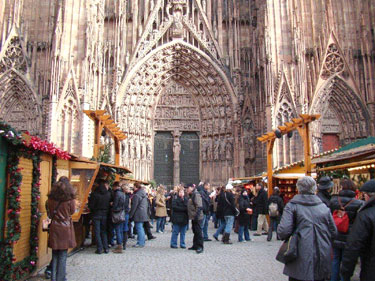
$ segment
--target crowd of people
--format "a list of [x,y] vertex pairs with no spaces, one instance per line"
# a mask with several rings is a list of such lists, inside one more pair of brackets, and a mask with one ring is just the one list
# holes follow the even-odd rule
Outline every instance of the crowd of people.
[[[148,241],[155,239],[152,229],[157,233],[164,233],[166,223],[172,223],[170,249],[186,248],[185,234],[190,225],[194,235],[192,245],[188,250],[192,250],[199,254],[204,252],[204,243],[212,241],[208,233],[208,226],[211,219],[216,230],[212,237],[224,244],[232,244],[231,235],[236,234],[239,243],[252,241],[249,230],[255,231],[254,236],[265,235],[268,242],[272,240],[273,232],[277,231],[276,239],[287,240],[293,235],[298,235],[298,255],[296,259],[285,264],[284,273],[291,280],[351,280],[358,257],[361,257],[361,280],[373,280],[375,264],[375,180],[371,180],[361,187],[366,202],[357,199],[356,187],[350,179],[342,179],[340,183],[341,191],[333,197],[331,194],[333,183],[329,177],[321,177],[318,186],[312,177],[303,177],[297,181],[298,194],[284,206],[279,188],[274,187],[272,195],[268,198],[268,193],[262,183],[258,183],[252,188],[246,188],[242,185],[234,186],[230,183],[224,186],[214,188],[208,183],[180,185],[169,191],[161,184],[155,191],[135,182],[132,187],[128,183],[114,182],[111,186],[106,180],[99,180],[90,195],[88,203],[90,221],[87,225],[92,225],[92,238],[96,245],[96,254],[108,254],[111,247],[114,254],[121,254],[126,249],[129,238],[137,238],[133,248],[144,248],[146,244],[146,236]],[[49,217],[53,217],[50,229],[48,244],[53,251],[53,258],[49,268],[52,272],[51,280],[65,280],[65,268],[68,249],[76,246],[71,216],[74,212],[75,193],[73,188],[66,177],[61,177],[53,187],[48,197],[47,206]]]

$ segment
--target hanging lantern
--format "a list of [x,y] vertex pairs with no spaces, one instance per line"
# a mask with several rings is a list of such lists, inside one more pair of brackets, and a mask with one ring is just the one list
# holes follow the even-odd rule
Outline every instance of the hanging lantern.
[[282,134],[280,130],[278,129],[277,129],[274,131],[277,138],[281,138],[282,136]]
[[293,135],[293,131],[289,131],[287,134],[288,138],[291,138]]

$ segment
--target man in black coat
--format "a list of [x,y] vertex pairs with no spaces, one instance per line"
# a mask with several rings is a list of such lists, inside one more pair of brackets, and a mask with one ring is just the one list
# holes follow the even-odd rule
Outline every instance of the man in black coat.
[[[257,196],[253,199],[253,203],[255,206],[255,215],[257,215],[258,219],[257,228],[257,232],[253,235],[256,236],[261,236],[262,234],[267,235],[268,233],[268,224],[266,216],[268,213],[268,196],[261,183],[257,183],[256,186]],[[264,233],[262,233],[262,229],[264,229]]]
[[109,212],[110,207],[111,195],[108,190],[109,186],[107,182],[103,180],[100,180],[99,185],[91,195],[89,199],[88,205],[90,210],[92,214],[92,219],[94,227],[94,231],[96,239],[97,250],[96,251],[97,254],[101,254],[104,249],[104,253],[108,253],[108,248],[107,225],[107,220]]
[[318,188],[318,192],[317,195],[325,205],[329,208],[330,208],[331,192],[332,189],[334,185],[330,178],[331,177],[325,176],[319,180]]
[[374,280],[375,274],[375,180],[373,179],[364,184],[361,188],[360,191],[364,192],[366,203],[359,210],[352,228],[349,235],[343,256],[341,270],[341,276],[344,281],[350,280],[356,266],[358,257],[361,257],[361,266],[360,281],[367,281]]

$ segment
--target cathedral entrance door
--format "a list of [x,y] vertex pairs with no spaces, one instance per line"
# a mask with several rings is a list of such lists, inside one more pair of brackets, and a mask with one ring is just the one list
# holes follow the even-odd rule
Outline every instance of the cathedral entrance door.
[[180,138],[181,149],[180,154],[180,182],[185,184],[192,183],[199,184],[199,138],[196,132],[183,132]]
[[163,131],[164,132],[157,132],[154,139],[154,178],[157,183],[162,184],[169,188],[173,187],[173,137],[171,132],[167,132]]

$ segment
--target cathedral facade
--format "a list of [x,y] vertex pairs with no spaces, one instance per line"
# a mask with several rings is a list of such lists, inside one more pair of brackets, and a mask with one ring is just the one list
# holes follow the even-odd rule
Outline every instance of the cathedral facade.
[[[0,2],[0,117],[17,129],[46,138],[72,153],[89,157],[93,155],[94,125],[82,110],[106,110],[128,136],[121,144],[121,163],[132,170],[135,178],[146,180],[154,179],[168,185],[201,179],[217,184],[224,183],[229,177],[248,176],[264,171],[266,167],[266,148],[255,138],[289,121],[301,114],[321,114],[321,118],[311,125],[312,153],[319,153],[374,134],[375,102],[375,2],[370,0],[82,0],[6,0]],[[302,139],[296,134],[277,140],[274,151],[274,167],[279,167],[303,159]]]

